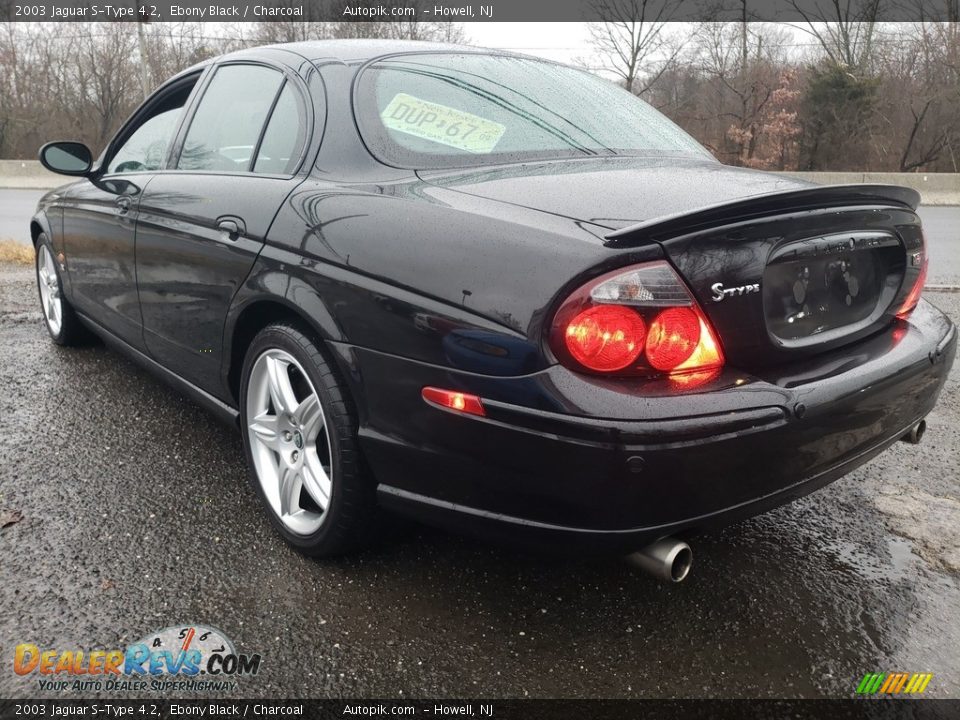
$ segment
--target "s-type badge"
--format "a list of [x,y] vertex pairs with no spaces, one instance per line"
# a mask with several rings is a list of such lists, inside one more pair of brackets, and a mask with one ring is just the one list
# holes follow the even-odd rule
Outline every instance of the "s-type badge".
[[712,295],[713,302],[720,302],[729,297],[746,295],[747,294],[758,293],[760,289],[760,283],[750,284],[727,288],[720,281],[711,285]]

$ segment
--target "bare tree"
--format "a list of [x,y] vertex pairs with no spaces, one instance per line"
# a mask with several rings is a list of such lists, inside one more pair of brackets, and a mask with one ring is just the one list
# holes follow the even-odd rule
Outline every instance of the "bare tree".
[[683,40],[668,37],[665,31],[666,24],[684,1],[672,4],[654,0],[592,0],[592,7],[603,17],[611,19],[598,23],[589,23],[590,34],[596,51],[600,59],[600,69],[615,74],[625,88],[636,94],[643,94],[671,64],[683,47]]
[[790,4],[806,22],[797,26],[817,42],[832,64],[854,71],[867,71],[873,56],[875,36],[883,0],[816,0],[812,1],[790,0]]
[[216,55],[249,43],[245,41],[237,42],[234,35],[220,37],[208,35],[202,23],[164,23],[151,23],[145,29],[145,36],[148,76],[151,89],[157,86],[168,78],[184,69]]
[[130,69],[135,53],[132,29],[129,24],[118,23],[106,25],[76,24],[71,29],[78,36],[74,38],[73,47],[77,62],[72,66],[77,86],[97,123],[96,144],[102,148],[121,120],[130,112],[131,98],[137,97],[137,82]]
[[888,147],[882,145],[880,151],[897,158],[900,171],[909,171],[930,166],[947,153],[956,167],[956,158],[953,148],[960,137],[960,82],[955,61],[960,47],[960,36],[953,25],[948,23],[917,23],[913,24],[896,24],[890,31],[889,42],[884,44],[878,54],[878,73],[882,86],[879,111],[885,122],[888,137],[892,139]]
[[136,22],[139,59],[139,67],[141,87],[143,98],[146,99],[149,95],[151,87],[149,79],[149,68],[147,56],[145,35],[143,27],[147,21],[143,19]]
[[797,75],[787,58],[784,49],[790,38],[782,26],[743,20],[739,22],[703,22],[695,34],[687,57],[681,64],[682,69],[672,68],[651,91],[650,100],[690,130],[721,159],[731,164],[761,167],[782,167],[793,161],[798,130],[796,114],[799,94]]

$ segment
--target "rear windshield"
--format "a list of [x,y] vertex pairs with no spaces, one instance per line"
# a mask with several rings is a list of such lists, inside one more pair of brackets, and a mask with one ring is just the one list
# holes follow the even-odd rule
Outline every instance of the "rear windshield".
[[373,154],[388,164],[416,168],[436,168],[470,166],[541,159],[619,155],[686,155],[712,157],[695,140],[639,98],[610,82],[580,70],[540,60],[499,55],[430,53],[397,56],[377,61],[366,68],[358,80],[356,103],[360,131]]

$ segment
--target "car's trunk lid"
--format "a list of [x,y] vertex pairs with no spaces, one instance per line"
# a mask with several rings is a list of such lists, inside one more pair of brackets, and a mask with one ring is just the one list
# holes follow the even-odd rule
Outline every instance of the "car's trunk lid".
[[816,353],[858,340],[889,325],[920,272],[924,250],[920,222],[914,211],[920,196],[908,188],[874,185],[851,185],[808,188],[723,203],[640,223],[608,234],[605,245],[612,248],[627,248],[657,241],[689,285],[720,336],[728,358],[741,368],[752,369]]
[[567,160],[484,167],[464,170],[422,171],[418,173],[425,182],[470,195],[534,209],[611,229],[623,228],[668,217],[700,207],[719,204],[768,193],[802,189],[815,186],[792,178],[725,166],[716,162],[699,158],[627,157],[610,157],[601,159]]

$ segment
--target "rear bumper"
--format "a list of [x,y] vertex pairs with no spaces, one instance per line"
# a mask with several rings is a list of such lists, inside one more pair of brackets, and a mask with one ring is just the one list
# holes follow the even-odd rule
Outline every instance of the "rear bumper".
[[[361,443],[378,482],[379,498],[385,507],[433,523],[495,538],[563,549],[633,549],[664,535],[692,533],[754,515],[813,491],[852,470],[886,449],[933,408],[953,361],[957,342],[957,329],[935,308],[924,301],[911,317],[884,333],[855,345],[761,377],[727,369],[717,378],[695,378],[685,386],[624,380],[608,381],[576,375],[558,366],[522,378],[496,378],[474,375],[346,346],[338,348],[361,395]],[[458,415],[427,406],[419,397],[425,384],[461,390],[484,397],[487,418]]]

